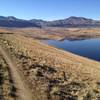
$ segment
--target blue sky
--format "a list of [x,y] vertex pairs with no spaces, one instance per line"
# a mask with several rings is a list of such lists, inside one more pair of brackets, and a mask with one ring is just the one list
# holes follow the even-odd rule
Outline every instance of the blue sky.
[[0,15],[5,16],[13,16],[24,19],[39,19],[50,20],[61,19],[66,18],[70,16],[81,16],[89,18],[98,19],[100,19],[100,0],[0,0]]

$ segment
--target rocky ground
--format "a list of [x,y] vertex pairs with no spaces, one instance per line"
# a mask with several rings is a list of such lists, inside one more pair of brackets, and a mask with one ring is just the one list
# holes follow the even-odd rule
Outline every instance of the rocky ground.
[[100,62],[98,62],[81,57],[55,48],[44,44],[39,42],[38,40],[20,35],[12,34],[1,34],[0,37],[0,41],[1,45],[5,48],[7,52],[11,55],[12,59],[16,59],[15,61],[17,62],[19,71],[21,71],[22,74],[21,74],[25,79],[27,81],[25,81],[28,85],[32,93],[34,98],[33,100],[100,100]]

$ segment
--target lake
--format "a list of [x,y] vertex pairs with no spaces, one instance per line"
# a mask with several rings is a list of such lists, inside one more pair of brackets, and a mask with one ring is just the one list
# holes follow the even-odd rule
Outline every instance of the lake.
[[82,56],[95,60],[100,61],[100,39],[93,39],[79,40],[68,40],[66,39],[62,41],[52,40],[44,40],[44,43],[46,43],[55,47],[68,51],[78,55]]

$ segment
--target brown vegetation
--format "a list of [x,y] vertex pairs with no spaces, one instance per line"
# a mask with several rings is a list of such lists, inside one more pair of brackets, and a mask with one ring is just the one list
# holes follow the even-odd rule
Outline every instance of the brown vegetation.
[[2,33],[2,32],[7,34],[12,33],[19,34],[23,34],[24,36],[33,38],[41,40],[39,39],[50,39],[61,40],[66,38],[69,39],[81,39],[92,38],[96,38],[100,37],[100,28],[46,28],[42,29],[36,28],[0,28],[0,33]]
[[37,40],[33,40],[32,38],[21,36],[23,35],[9,34],[10,35],[5,34],[0,36],[0,43],[4,46],[5,46],[8,51],[12,56],[12,58],[14,57],[19,66],[18,68],[23,74],[25,78],[27,83],[32,91],[33,92],[34,100],[99,100],[100,98],[100,63],[81,57],[78,56],[55,48],[41,43]]

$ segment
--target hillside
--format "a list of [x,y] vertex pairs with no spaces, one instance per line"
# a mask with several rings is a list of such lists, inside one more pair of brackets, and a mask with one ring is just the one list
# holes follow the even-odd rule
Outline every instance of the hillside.
[[13,61],[17,63],[17,66],[16,66],[21,73],[20,76],[23,77],[24,77],[26,83],[33,94],[34,100],[99,100],[100,98],[100,62],[97,62],[69,53],[55,48],[44,44],[40,42],[39,41],[39,40],[28,37],[24,37],[23,35],[15,34],[0,34],[0,43],[1,47],[3,47],[9,55],[10,55],[11,59],[16,59]]
[[68,27],[66,28],[72,27],[70,28],[75,27],[80,27],[78,28],[83,27],[83,28],[86,27],[84,28],[89,27],[100,27],[100,21],[87,18],[82,17],[78,17],[72,16],[68,18],[58,20],[50,21],[46,21],[39,19],[30,19],[32,20],[19,19],[15,17],[11,16],[6,17],[2,16],[0,16],[0,27],[20,27],[18,28],[25,27],[36,27],[40,28],[51,27]]

